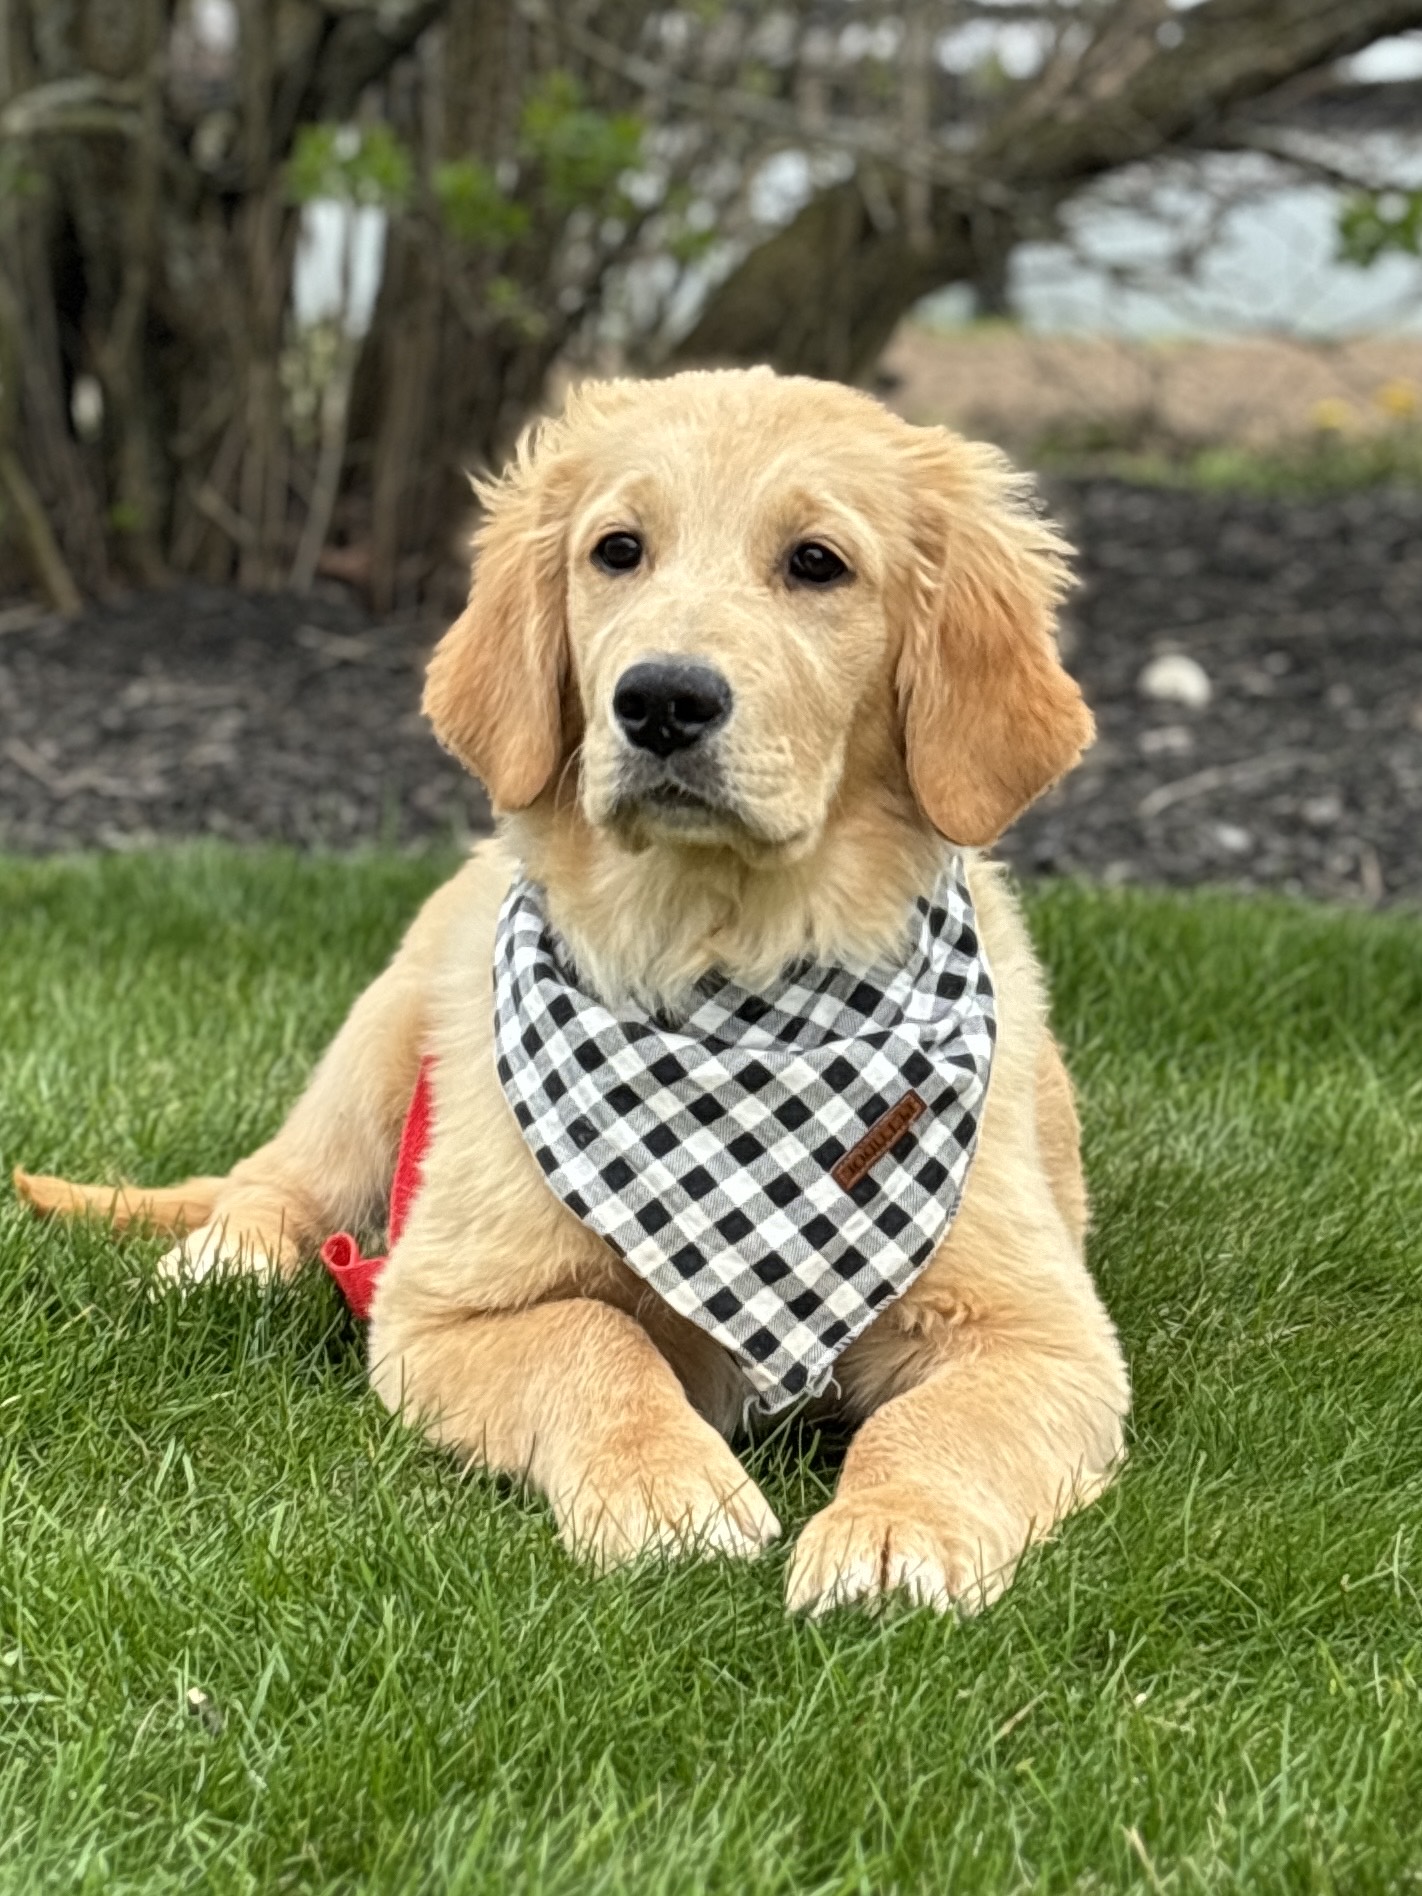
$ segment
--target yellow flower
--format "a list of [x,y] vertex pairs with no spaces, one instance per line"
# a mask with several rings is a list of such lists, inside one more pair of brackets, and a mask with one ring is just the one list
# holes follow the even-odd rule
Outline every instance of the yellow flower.
[[1320,430],[1346,432],[1355,425],[1355,415],[1351,404],[1342,398],[1333,397],[1318,401],[1312,411],[1313,426]]
[[1411,380],[1399,378],[1383,383],[1374,393],[1373,400],[1378,408],[1394,419],[1404,420],[1416,416],[1422,406],[1417,387]]

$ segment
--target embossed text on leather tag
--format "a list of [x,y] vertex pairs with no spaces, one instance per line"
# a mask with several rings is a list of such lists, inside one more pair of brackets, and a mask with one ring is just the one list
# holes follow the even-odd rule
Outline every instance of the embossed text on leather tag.
[[845,1191],[851,1190],[883,1155],[890,1150],[926,1110],[926,1104],[919,1094],[911,1089],[870,1127],[869,1131],[833,1167],[832,1176]]

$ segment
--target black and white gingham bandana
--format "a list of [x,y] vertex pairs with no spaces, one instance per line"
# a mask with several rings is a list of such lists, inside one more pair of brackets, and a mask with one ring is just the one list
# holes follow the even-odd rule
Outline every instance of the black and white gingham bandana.
[[918,900],[902,957],[856,968],[800,962],[755,992],[714,974],[701,981],[689,1012],[674,1024],[631,1005],[610,1009],[585,987],[547,919],[540,889],[526,880],[515,881],[498,919],[494,979],[498,1076],[526,1140],[556,1195],[674,1308],[735,1354],[766,1413],[825,1388],[838,1355],[924,1268],[956,1212],[976,1144],[995,1039],[994,1000],[960,860],[950,857],[931,897]]

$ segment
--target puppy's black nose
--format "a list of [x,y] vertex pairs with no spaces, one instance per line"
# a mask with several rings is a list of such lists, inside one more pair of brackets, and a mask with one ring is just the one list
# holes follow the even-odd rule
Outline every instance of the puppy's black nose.
[[705,664],[673,660],[648,660],[633,665],[620,677],[613,695],[613,711],[623,731],[632,745],[661,757],[693,746],[727,720],[732,704],[731,688],[721,674]]

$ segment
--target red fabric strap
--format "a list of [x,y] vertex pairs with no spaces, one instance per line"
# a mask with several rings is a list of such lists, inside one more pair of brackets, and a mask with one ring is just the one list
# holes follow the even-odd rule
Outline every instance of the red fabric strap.
[[[422,1167],[431,1134],[433,1056],[427,1056],[421,1062],[417,1082],[404,1125],[390,1195],[388,1246],[393,1247],[402,1233],[422,1179]],[[369,1317],[379,1276],[387,1260],[385,1256],[363,1257],[355,1237],[343,1232],[328,1237],[320,1252],[321,1257],[355,1316],[363,1321]]]

